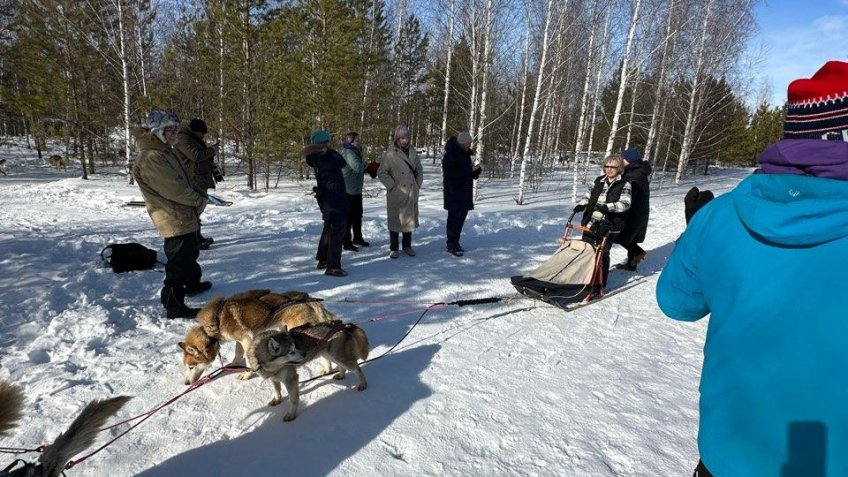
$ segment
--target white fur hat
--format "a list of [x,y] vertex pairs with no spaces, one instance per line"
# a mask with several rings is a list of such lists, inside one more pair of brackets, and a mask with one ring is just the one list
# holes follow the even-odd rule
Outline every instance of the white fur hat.
[[175,113],[159,110],[154,110],[148,114],[148,115],[142,126],[143,128],[148,129],[158,138],[163,142],[166,142],[164,135],[165,128],[170,127],[178,127],[180,123],[180,118]]

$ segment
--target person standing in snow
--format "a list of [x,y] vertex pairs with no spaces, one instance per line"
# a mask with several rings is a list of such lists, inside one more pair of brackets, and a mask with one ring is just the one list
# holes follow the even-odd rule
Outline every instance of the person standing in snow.
[[[609,234],[602,251],[602,281],[600,288],[605,288],[608,276],[610,263],[610,251],[613,236],[623,229],[625,225],[625,212],[630,208],[631,200],[631,185],[623,179],[624,162],[618,155],[611,155],[604,159],[603,166],[604,175],[597,177],[586,194],[573,209],[575,213],[584,212],[581,224],[589,228],[590,232],[584,234],[583,240],[597,245],[601,244],[603,238]],[[596,296],[601,290],[592,290],[592,295]]]
[[159,233],[164,239],[164,249],[167,259],[164,282],[160,295],[160,301],[165,308],[167,318],[194,318],[200,309],[187,307],[185,297],[205,292],[213,286],[211,282],[201,281],[202,271],[197,261],[199,254],[198,239],[199,217],[206,205],[205,191],[196,189],[184,165],[173,152],[172,146],[176,144],[180,120],[177,115],[164,111],[153,111],[148,116],[143,126],[133,131],[139,153],[133,169],[133,174],[143,196],[147,211]]
[[347,276],[347,272],[341,268],[341,260],[345,221],[350,206],[346,194],[345,184],[342,170],[346,163],[342,156],[336,151],[330,147],[331,138],[330,133],[324,130],[315,130],[310,137],[310,143],[304,150],[307,164],[314,169],[317,182],[315,193],[324,223],[316,255],[317,269],[325,269],[325,275],[340,277]]
[[464,256],[464,250],[459,241],[460,237],[468,212],[474,208],[473,193],[473,181],[479,177],[482,169],[472,164],[472,156],[475,152],[471,149],[472,137],[468,132],[462,132],[447,140],[442,161],[444,196],[444,209],[448,211],[446,224],[447,246],[447,251],[456,256]]
[[615,242],[623,246],[627,251],[627,258],[625,262],[617,265],[616,268],[635,272],[639,263],[647,257],[647,252],[638,245],[645,240],[649,218],[650,185],[649,178],[652,171],[650,164],[642,160],[641,153],[635,149],[628,149],[621,153],[625,166],[622,178],[631,185],[631,204],[624,214],[624,226],[620,232],[615,238]]
[[364,175],[368,165],[363,159],[358,132],[349,132],[342,143],[342,148],[339,152],[344,159],[346,164],[342,171],[344,178],[346,193],[350,206],[346,220],[343,250],[358,251],[357,245],[367,248],[371,244],[364,240],[362,233],[363,201],[363,193]]
[[416,252],[412,247],[412,232],[419,227],[419,216],[418,203],[420,189],[423,183],[423,168],[416,151],[410,144],[410,132],[407,126],[401,124],[395,128],[393,135],[393,142],[382,155],[377,173],[379,179],[387,189],[387,217],[390,234],[390,258],[396,259],[399,255],[399,235],[402,234],[402,249],[409,256],[415,256]]
[[[219,149],[218,142],[209,147],[204,140],[208,127],[202,119],[194,118],[185,126],[181,127],[178,132],[177,143],[173,151],[183,162],[196,188],[206,191],[216,188],[216,183],[224,180],[214,161]],[[199,246],[201,250],[207,250],[214,241],[211,237],[204,237],[198,228]]]
[[696,321],[709,314],[700,387],[700,422],[697,442],[701,458],[696,476],[766,477],[848,476],[848,345],[847,294],[841,292],[848,254],[848,63],[831,60],[810,77],[790,82],[783,139],[769,146],[757,157],[762,172],[745,178],[733,191],[713,199],[694,215],[676,245],[657,283],[657,304],[667,316],[677,320]]

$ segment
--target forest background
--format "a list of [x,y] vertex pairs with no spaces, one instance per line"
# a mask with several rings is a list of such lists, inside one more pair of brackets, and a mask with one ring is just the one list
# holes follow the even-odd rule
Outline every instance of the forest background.
[[518,203],[522,203],[524,191],[559,163],[572,164],[575,171],[610,153],[634,146],[659,170],[677,181],[689,174],[707,172],[710,165],[754,165],[757,152],[780,137],[783,108],[766,102],[767,92],[757,93],[751,73],[760,60],[743,46],[758,30],[752,11],[757,2],[746,0],[329,0],[0,0],[0,136],[24,136],[39,154],[59,154],[79,162],[85,178],[101,165],[132,164],[134,153],[130,131],[153,109],[169,109],[186,119],[201,116],[210,126],[210,138],[221,141],[220,169],[240,168],[250,189],[275,188],[282,177],[306,177],[301,151],[310,131],[323,127],[339,140],[348,131],[360,131],[368,160],[379,157],[397,123],[410,125],[415,146],[438,156],[447,138],[465,129],[474,135],[477,157],[490,177],[519,176]]

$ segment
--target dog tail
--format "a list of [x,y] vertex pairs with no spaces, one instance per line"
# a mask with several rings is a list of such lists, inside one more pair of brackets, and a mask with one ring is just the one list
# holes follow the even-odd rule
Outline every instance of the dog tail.
[[87,405],[72,423],[65,433],[61,434],[48,448],[46,452],[40,456],[39,461],[43,468],[43,476],[54,477],[61,475],[68,461],[74,456],[80,453],[90,446],[94,441],[101,428],[108,419],[118,412],[125,403],[130,400],[131,396],[120,396],[110,399],[93,401]]
[[0,436],[4,436],[8,435],[8,431],[16,426],[22,415],[24,400],[24,396],[20,388],[8,382],[0,380]]
[[367,336],[363,330],[358,327],[354,327],[352,332],[355,344],[358,357],[363,361],[368,359],[370,348]]

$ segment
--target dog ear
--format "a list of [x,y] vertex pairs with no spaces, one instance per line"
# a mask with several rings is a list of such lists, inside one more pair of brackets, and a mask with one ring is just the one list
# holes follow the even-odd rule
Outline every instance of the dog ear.
[[281,350],[281,346],[280,343],[273,338],[269,338],[267,345],[269,352],[273,354],[274,355],[279,355]]
[[184,342],[179,342],[178,345],[184,352],[197,358],[201,358],[202,356],[199,350],[193,346],[189,345]]

